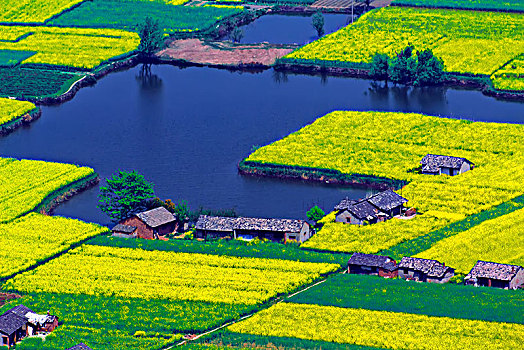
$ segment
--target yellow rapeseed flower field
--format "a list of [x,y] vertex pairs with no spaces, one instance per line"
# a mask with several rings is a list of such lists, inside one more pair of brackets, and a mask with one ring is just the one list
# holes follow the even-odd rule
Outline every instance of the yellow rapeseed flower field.
[[30,102],[13,100],[4,98],[0,98],[0,125],[10,122],[14,120],[36,108],[34,104]]
[[71,7],[84,1],[85,0],[15,0],[0,0],[0,22],[31,23],[42,23],[47,19]]
[[297,338],[393,349],[432,350],[450,350],[519,349],[524,341],[524,325],[429,316],[424,315],[355,309],[292,303],[280,303],[258,313],[252,317],[228,327],[229,331],[266,336],[293,337]]
[[24,269],[33,265],[68,248],[73,244],[106,231],[108,229],[98,225],[85,223],[81,221],[60,217],[53,217],[35,213],[31,213],[27,215],[6,224],[0,224],[0,247],[9,249],[0,249],[0,277],[4,277]]
[[415,256],[428,259],[436,259],[440,261],[445,261],[447,265],[451,266],[459,272],[465,273],[469,272],[477,260],[491,261],[511,264],[524,265],[524,208],[509,214],[501,216],[491,220],[488,220],[468,230],[451,237],[446,238],[438,242],[429,249]]
[[80,167],[75,165],[31,160],[19,160],[7,158],[0,158],[0,223],[7,222],[32,210],[37,206],[49,195],[54,191],[59,189],[73,182],[94,174],[94,170],[87,167]]
[[45,264],[32,271],[18,275],[6,283],[6,288],[20,291],[64,293],[129,297],[148,299],[162,299],[219,302],[254,305],[265,301],[280,294],[289,292],[303,284],[312,282],[323,274],[337,270],[340,266],[336,264],[298,262],[286,260],[232,257],[215,255],[180,253],[85,245]]
[[140,42],[138,34],[121,30],[106,29],[65,28],[37,26],[33,27],[0,26],[0,40],[12,40],[14,35],[18,35],[18,38],[28,35],[15,42],[4,41],[0,43],[0,50],[10,50],[33,51],[38,52],[21,63],[45,64],[90,69],[95,67],[112,57],[127,53],[136,49]]
[[[338,170],[343,173],[369,175],[406,181],[407,185],[398,192],[409,200],[408,205],[416,207],[422,214],[411,220],[394,220],[363,227],[358,227],[326,220],[322,230],[305,243],[303,247],[341,251],[359,251],[374,253],[484,210],[524,193],[521,185],[524,181],[524,126],[513,124],[473,122],[435,117],[412,113],[339,111],[331,113],[281,140],[257,150],[246,159],[256,162]],[[476,164],[475,169],[455,177],[423,175],[414,171],[423,156],[429,153],[464,157]]]

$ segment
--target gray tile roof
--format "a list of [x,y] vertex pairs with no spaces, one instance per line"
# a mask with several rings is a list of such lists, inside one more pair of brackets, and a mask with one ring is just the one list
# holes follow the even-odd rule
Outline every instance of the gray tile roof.
[[137,228],[136,226],[133,226],[121,224],[118,224],[114,226],[112,230],[114,232],[118,232],[129,233],[129,234],[134,232]]
[[379,210],[377,209],[371,204],[366,200],[362,201],[354,204],[347,209],[349,211],[357,218],[361,220],[371,220],[377,218],[378,214],[379,214]]
[[501,263],[489,262],[479,260],[465,278],[467,279],[474,278],[486,278],[500,280],[504,281],[508,281],[512,280],[521,269],[524,269],[524,267],[516,265],[502,264]]
[[373,205],[381,210],[386,211],[393,209],[403,205],[403,204],[408,202],[408,200],[393,191],[388,189],[388,190],[379,193],[367,199]]
[[346,198],[342,200],[339,204],[334,207],[335,210],[343,210],[347,209],[354,204],[358,202],[359,201],[351,200],[347,197]]
[[433,173],[438,172],[441,167],[456,169],[460,169],[465,161],[469,163],[474,164],[468,160],[464,158],[449,156],[428,154],[424,156],[420,163],[424,172],[428,172]]
[[175,221],[176,217],[166,209],[163,207],[159,207],[154,209],[140,213],[136,214],[137,217],[149,226],[153,228]]
[[436,277],[440,277],[444,276],[447,271],[452,269],[437,261],[433,260],[411,257],[403,257],[398,265],[398,268],[405,268],[413,270],[422,272],[429,276]]
[[286,219],[272,219],[258,218],[240,217],[236,218],[228,217],[221,217],[201,215],[198,220],[195,227],[199,230],[206,230],[228,232],[232,232],[235,230],[260,231],[283,232],[289,232],[296,233],[300,232],[303,226],[306,222],[302,220]]
[[66,349],[67,350],[92,350],[92,349],[83,343],[80,343],[70,348]]
[[27,319],[25,315],[29,312],[33,311],[23,305],[19,305],[5,312],[4,314],[0,315],[0,332],[5,334],[10,335],[17,331],[17,330],[21,328],[27,323]]
[[352,255],[347,264],[356,265],[374,267],[379,267],[391,271],[396,270],[397,266],[395,262],[391,257],[369,254],[359,253],[357,252]]

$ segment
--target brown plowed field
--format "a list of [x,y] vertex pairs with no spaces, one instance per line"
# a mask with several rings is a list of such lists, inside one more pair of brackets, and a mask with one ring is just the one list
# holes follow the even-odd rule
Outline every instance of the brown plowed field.
[[204,41],[197,39],[185,39],[172,41],[168,47],[157,54],[157,56],[165,59],[182,60],[193,63],[207,65],[222,66],[234,66],[257,65],[270,66],[275,63],[276,59],[281,57],[294,50],[298,46],[276,45],[263,43],[261,44],[236,44],[229,42],[217,42]]

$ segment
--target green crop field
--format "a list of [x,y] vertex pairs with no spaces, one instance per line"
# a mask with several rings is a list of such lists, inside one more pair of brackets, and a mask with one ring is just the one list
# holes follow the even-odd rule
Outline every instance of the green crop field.
[[311,304],[349,308],[360,308],[372,310],[400,312],[445,317],[471,319],[498,322],[506,322],[524,324],[524,317],[520,311],[524,306],[524,293],[520,291],[509,291],[492,288],[479,288],[448,283],[444,284],[420,283],[398,279],[387,279],[376,276],[345,274],[338,274],[327,279],[327,281],[312,288],[287,300],[294,303]]
[[47,97],[55,97],[62,94],[68,90],[73,83],[83,77],[82,75],[51,70],[21,68],[0,68],[0,96],[15,96],[20,98],[39,99]]
[[174,6],[156,2],[129,0],[95,0],[86,2],[74,10],[63,14],[48,23],[52,25],[75,27],[104,28],[115,28],[131,30],[137,30],[139,24],[143,22],[146,16],[151,16],[158,20],[168,33],[184,31],[195,31],[207,29],[221,19],[240,13],[242,9],[230,8]]
[[435,55],[444,61],[446,71],[455,73],[491,76],[513,59],[524,53],[524,15],[517,13],[463,11],[393,7],[387,7],[364,14],[354,25],[350,25],[332,34],[328,35],[285,56],[283,61],[291,63],[311,62],[319,64],[323,62],[336,65],[340,63],[368,64],[375,53],[382,53],[392,57],[410,44],[414,46],[415,50],[432,49]]
[[[333,112],[283,139],[258,149],[246,159],[248,164],[270,164],[305,167],[311,169],[333,169],[346,174],[357,174],[396,179],[408,183],[399,192],[410,201],[408,205],[416,208],[423,213],[410,220],[394,220],[362,227],[334,222],[334,214],[328,215],[322,221],[325,226],[302,247],[349,252],[358,251],[373,253],[412,239],[500,204],[522,194],[520,187],[524,153],[524,129],[523,125],[473,122],[414,114],[386,112]],[[413,170],[417,168],[422,157],[428,153],[449,155],[467,158],[477,166],[474,170],[455,177],[422,175]]]

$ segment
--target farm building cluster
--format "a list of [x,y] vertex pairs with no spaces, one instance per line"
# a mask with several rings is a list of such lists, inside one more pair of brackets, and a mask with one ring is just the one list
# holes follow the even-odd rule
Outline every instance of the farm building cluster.
[[[376,275],[387,278],[392,278],[399,277],[403,279],[423,282],[436,283],[447,283],[455,274],[455,270],[436,260],[418,258],[414,257],[403,257],[398,264],[392,257],[371,254],[357,253],[352,255],[348,262],[347,273],[360,274]],[[468,285],[492,287],[507,289],[516,289],[524,285],[524,267],[521,266],[482,261],[479,260],[468,274],[464,277],[464,284]]]
[[10,348],[19,341],[28,336],[52,332],[58,325],[58,317],[48,313],[44,315],[38,314],[23,305],[19,305],[11,309],[0,315],[0,346],[6,346]]
[[348,198],[343,199],[339,204],[334,207],[336,215],[335,221],[339,222],[359,225],[372,224],[385,221],[402,214],[407,211],[404,205],[408,200],[391,190],[386,190],[366,198],[358,200],[351,200]]

